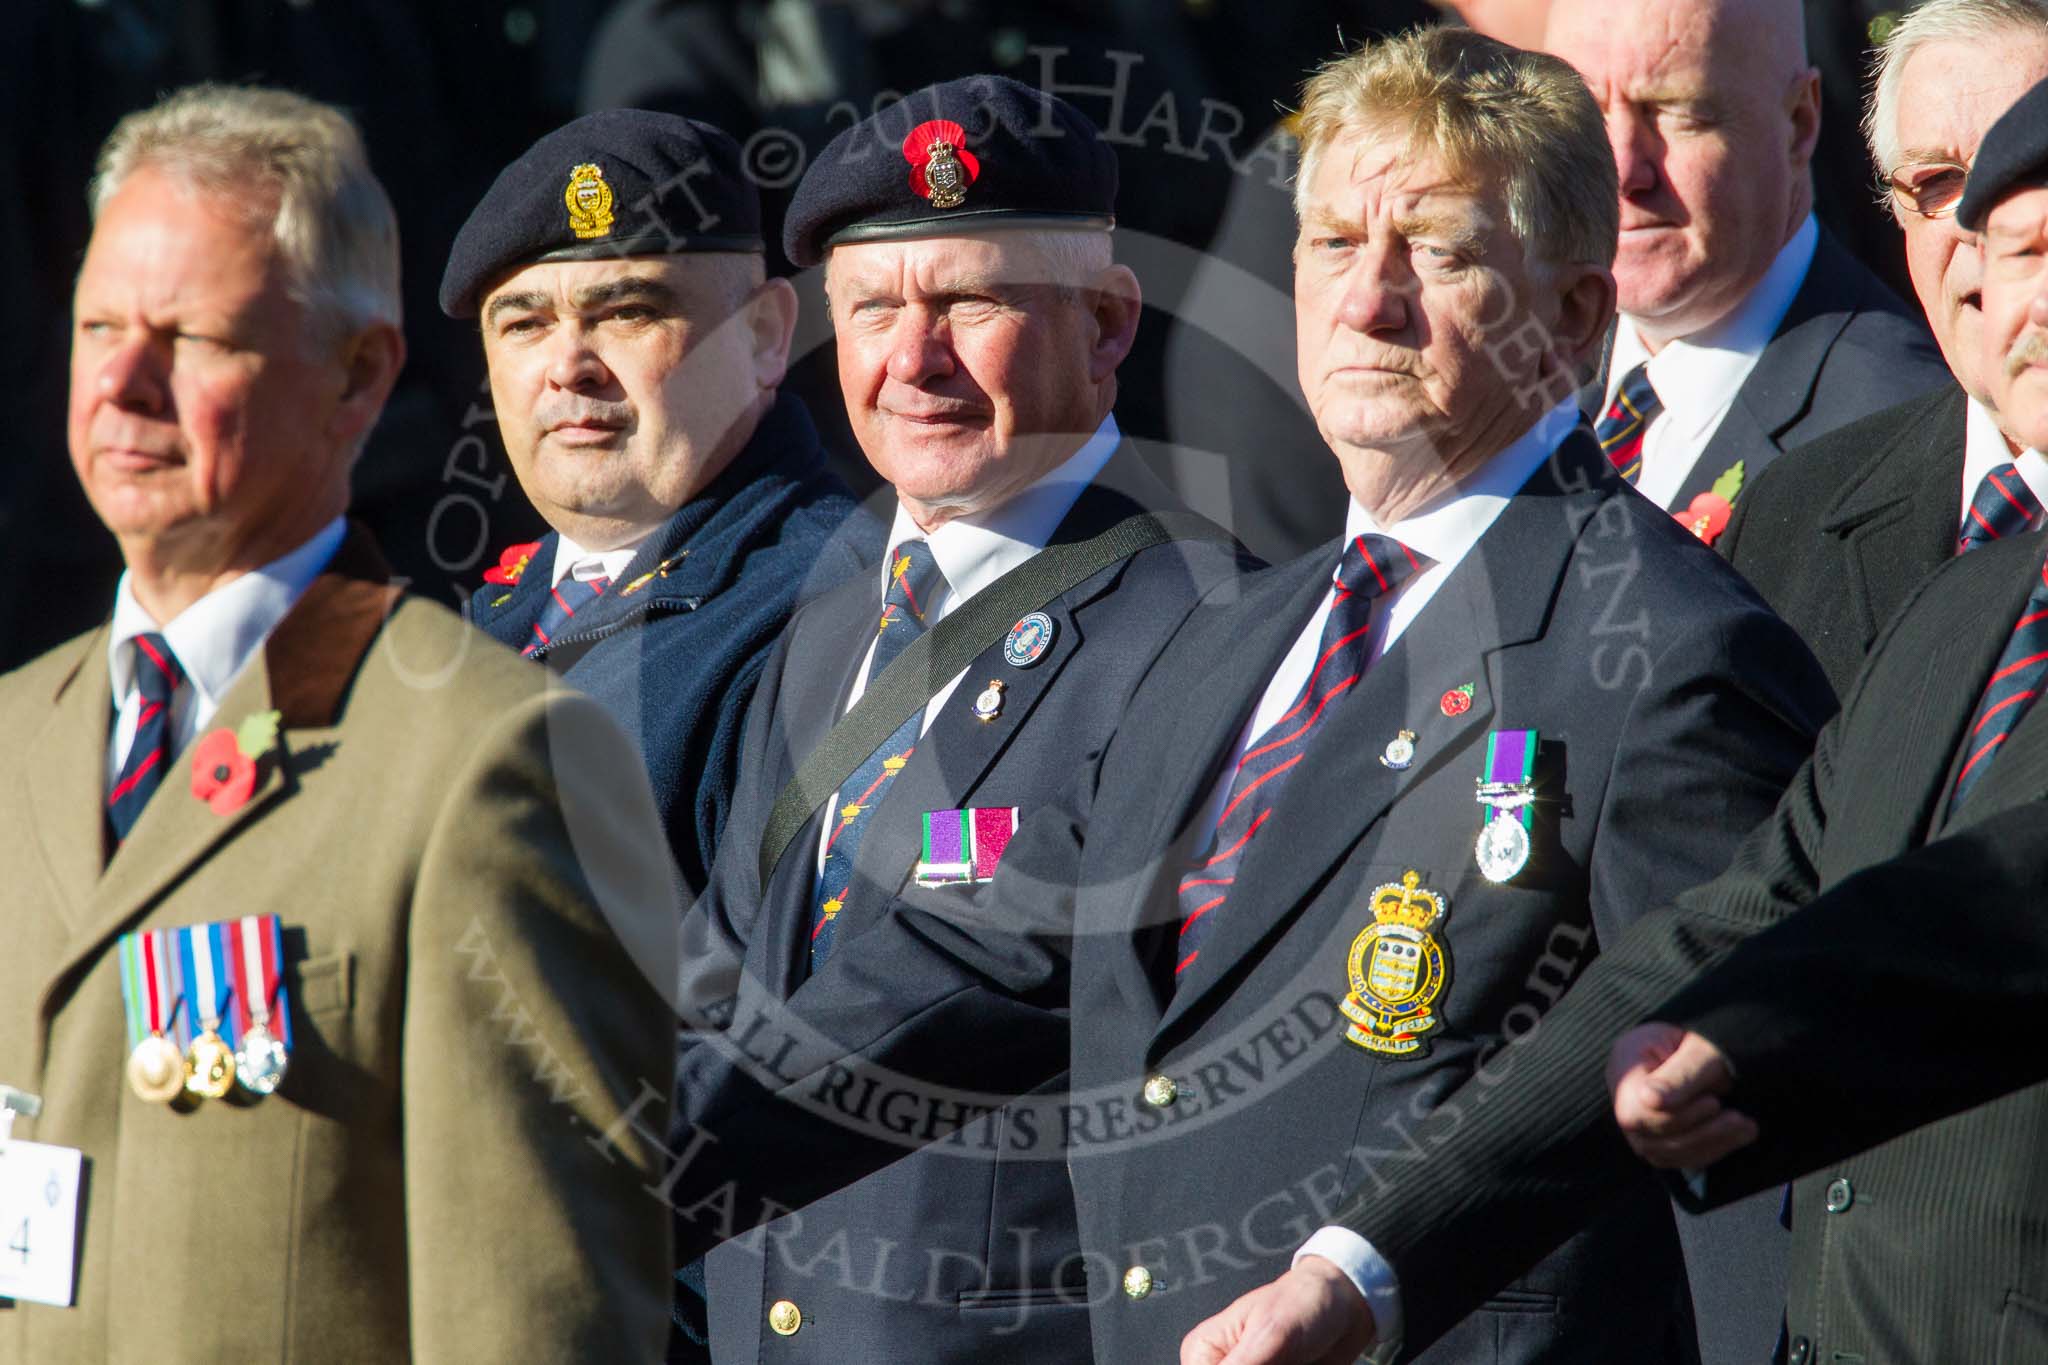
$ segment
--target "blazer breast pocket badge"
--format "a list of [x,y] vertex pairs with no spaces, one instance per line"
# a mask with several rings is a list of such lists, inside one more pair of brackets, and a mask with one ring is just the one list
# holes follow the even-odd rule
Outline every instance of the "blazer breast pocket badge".
[[1434,931],[1448,910],[1445,896],[1421,886],[1418,872],[1409,870],[1400,881],[1375,887],[1369,902],[1375,921],[1354,938],[1346,960],[1350,992],[1339,1007],[1349,1022],[1345,1039],[1381,1056],[1403,1057],[1422,1053],[1428,1044],[1425,1037],[1442,1022],[1434,1007],[1448,982],[1448,959]]
[[928,812],[923,815],[922,855],[915,868],[915,884],[924,887],[980,884],[993,878],[999,861],[1018,825],[1018,807],[976,808]]

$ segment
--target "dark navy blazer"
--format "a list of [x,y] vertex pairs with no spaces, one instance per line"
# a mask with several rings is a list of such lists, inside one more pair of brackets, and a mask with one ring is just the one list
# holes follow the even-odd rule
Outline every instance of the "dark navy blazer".
[[[1011,1116],[999,1108],[941,1146],[917,1152],[862,1181],[712,1252],[706,1261],[712,1358],[851,1365],[1015,1360],[1057,1365],[1092,1359],[1072,1192],[1060,1152],[1047,1148],[1013,1161],[1004,1154]],[[1006,663],[1000,642],[980,654],[924,733],[907,765],[884,792],[861,844],[834,951],[842,954],[880,920],[913,875],[925,811],[1016,806],[1026,818],[1093,760],[1150,659],[1203,594],[1249,567],[1220,528],[1213,538],[1156,545],[1098,572],[1042,608],[1054,625],[1048,650],[1026,667]],[[750,988],[784,1000],[806,982],[822,809],[791,842],[761,890],[757,844],[775,795],[842,714],[881,610],[879,554],[860,577],[801,609],[767,667],[751,714],[732,820],[703,910],[743,958]],[[1081,494],[1050,540],[1055,545],[1085,540],[1140,512],[1185,509],[1125,446]],[[786,1299],[804,1315],[794,1335],[769,1330],[769,1308]],[[1005,684],[999,715],[977,718],[975,700],[992,680]],[[901,984],[906,999],[923,989],[915,979]],[[682,1088],[686,1106],[692,1089],[687,1063]]]
[[[1211,596],[1187,618],[1138,686],[1097,766],[1020,831],[994,884],[979,896],[912,890],[782,1005],[866,1066],[882,1092],[1029,1091],[1066,1066],[1071,1091],[1048,1106],[1021,1107],[1009,1138],[1020,1150],[1062,1150],[1073,1178],[1097,1361],[1167,1360],[1194,1324],[1283,1271],[1302,1238],[1332,1217],[1345,1192],[1395,1188],[1426,1153],[1411,1132],[1506,1040],[1528,1030],[1627,924],[1725,866],[1743,832],[1767,815],[1833,702],[1812,656],[1722,561],[1619,479],[1583,430],[1558,447],[1331,718],[1281,796],[1194,968],[1172,988],[1175,885],[1203,833],[1195,820],[1272,672],[1326,591],[1337,545]],[[1683,1361],[1694,1349],[1671,1210],[1649,1172],[1612,1188],[1608,1213],[1511,1285],[1401,1284],[1426,1361]],[[829,1112],[868,1092],[839,1083],[824,1049],[783,1024],[792,1046],[771,1054],[744,1028],[754,1066],[727,1061],[722,1093],[698,1096],[702,1126],[719,1140],[697,1151],[685,1179],[692,1192],[747,1181],[784,1204],[800,1204],[875,1157],[860,1126]],[[1410,872],[1448,902],[1438,933],[1450,970],[1427,1053],[1383,1058],[1345,1039],[1349,954],[1373,919],[1372,894]],[[1539,730],[1532,861],[1506,885],[1486,881],[1473,861],[1486,735],[1493,729]],[[1455,1326],[1430,1311],[1444,1297],[1469,1304],[1491,1294],[1484,1311]],[[1397,769],[1379,761],[1400,729],[1416,732],[1413,764]],[[1471,684],[1469,708],[1442,699]]]
[[[644,543],[612,588],[578,613],[571,626],[536,656],[607,707],[639,742],[684,883],[694,892],[703,886],[720,837],[736,778],[743,713],[770,650],[800,598],[825,589],[879,557],[882,531],[858,510],[850,490],[828,470],[820,439],[800,399],[782,394],[728,468]],[[557,534],[550,532],[517,585],[499,591],[487,585],[470,599],[469,619],[514,649],[525,646],[549,596]]]

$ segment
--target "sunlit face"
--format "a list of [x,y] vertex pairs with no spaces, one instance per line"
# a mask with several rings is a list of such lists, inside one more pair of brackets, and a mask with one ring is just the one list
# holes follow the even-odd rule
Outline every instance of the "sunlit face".
[[1320,430],[1331,446],[1383,450],[1420,444],[1446,451],[1462,450],[1469,434],[1497,426],[1535,378],[1535,364],[1525,349],[1500,343],[1528,320],[1547,323],[1555,317],[1555,297],[1535,288],[1521,246],[1509,228],[1504,204],[1493,181],[1480,185],[1449,173],[1434,153],[1411,148],[1404,140],[1353,133],[1336,138],[1313,163],[1296,249],[1295,294],[1299,380]]
[[1078,293],[1049,278],[1043,254],[1027,241],[999,234],[840,245],[832,249],[827,273],[840,382],[852,428],[872,466],[907,502],[966,513],[998,505],[1042,476],[1077,448],[1099,424],[1098,393],[1122,355],[1104,353],[1093,314]]
[[[1915,50],[1900,71],[1896,134],[1902,166],[1884,168],[1888,172],[1935,163],[1970,166],[1987,128],[2030,87],[2048,74],[2048,36],[2014,29],[1995,42],[1933,42]],[[1895,203],[1894,211],[1903,229],[1910,281],[1950,369],[1968,392],[1985,398],[1990,388],[1980,366],[1982,253],[1977,239],[1957,226],[1952,211],[1932,218]]]
[[2008,431],[2026,447],[2048,450],[2048,186],[2038,186],[2011,194],[1994,207],[1985,221],[1984,240],[1983,328],[1980,363],[1994,402]]
[[679,255],[541,263],[527,266],[494,287],[483,301],[481,325],[493,399],[506,450],[522,487],[546,520],[590,548],[633,537],[661,524],[709,482],[744,442],[762,385],[757,335],[739,301],[733,262],[717,257]]
[[1794,204],[1804,187],[1812,133],[1801,133],[1791,114],[1798,92],[1783,76],[1783,64],[1762,58],[1738,25],[1712,23],[1713,7],[1686,0],[1633,0],[1627,5],[1568,0],[1554,8],[1545,46],[1580,71],[1602,112],[1619,173],[1621,230],[1614,270],[1621,310],[1658,338],[1685,337],[1728,314],[1763,276],[1793,228]]
[[341,401],[350,379],[338,345],[329,348],[290,289],[267,219],[147,168],[133,172],[100,210],[75,289],[67,440],[75,471],[100,518],[131,552],[145,545],[155,564],[198,574],[245,562],[256,545],[286,550],[345,508],[351,431]]

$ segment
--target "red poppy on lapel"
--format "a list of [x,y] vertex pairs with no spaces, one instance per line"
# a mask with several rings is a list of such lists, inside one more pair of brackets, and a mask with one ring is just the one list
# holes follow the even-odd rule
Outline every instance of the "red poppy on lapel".
[[504,550],[497,565],[485,570],[483,577],[485,582],[504,585],[516,585],[540,546],[539,541],[511,545]]
[[192,763],[192,790],[194,796],[206,802],[217,815],[230,815],[248,801],[256,786],[257,770],[255,761],[241,751],[234,731],[223,728],[207,734],[195,746]]
[[236,729],[220,728],[205,735],[193,748],[191,788],[195,797],[206,802],[217,815],[229,816],[248,802],[258,783],[261,759],[275,751],[282,715],[275,709],[249,714]]
[[1727,498],[1711,491],[1698,494],[1684,513],[1676,514],[1676,518],[1704,543],[1711,545],[1725,528],[1730,518],[1732,506]]

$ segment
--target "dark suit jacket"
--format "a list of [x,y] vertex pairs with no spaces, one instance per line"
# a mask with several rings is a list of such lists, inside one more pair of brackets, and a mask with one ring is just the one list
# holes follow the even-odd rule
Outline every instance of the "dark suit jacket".
[[[1676,496],[1671,510],[1681,511],[1739,461],[1743,464],[1745,489],[1784,452],[1909,396],[1955,383],[1915,308],[1899,298],[1822,228],[1812,263],[1787,312]],[[1581,395],[1582,406],[1597,420],[1603,405],[1609,355],[1603,354],[1598,377]]]
[[[1674,521],[1627,491],[1585,435],[1577,434],[1532,479],[1305,755],[1191,976],[1169,995],[1175,883],[1202,833],[1192,819],[1277,662],[1327,588],[1336,545],[1204,604],[1146,674],[1100,764],[1021,832],[986,896],[906,896],[867,944],[920,955],[918,999],[890,998],[844,949],[787,1004],[882,1078],[915,1076],[921,1095],[1031,1088],[1069,1061],[1072,1094],[1032,1108],[1004,1136],[1019,1152],[1065,1153],[1074,1175],[1098,1361],[1167,1359],[1193,1324],[1275,1273],[1351,1185],[1398,1186],[1411,1159],[1404,1130],[1540,1013],[1639,910],[1708,874],[1777,795],[1830,703],[1820,676],[1788,629]],[[1637,1177],[1608,1219],[1490,1304],[1433,1357],[1444,1361],[1686,1359],[1692,1348],[1668,1203],[1653,1183]],[[1381,1059],[1343,1040],[1348,951],[1372,918],[1366,899],[1410,870],[1449,900],[1440,935],[1452,964],[1441,1029],[1423,1056]],[[852,1145],[802,1105],[834,1096],[830,1058],[797,1042],[786,1057],[752,1045],[777,1103],[727,1099],[704,1123],[721,1141],[694,1153],[688,1181],[706,1189],[766,1168],[785,1203],[807,1198]],[[1498,887],[1477,874],[1471,851],[1482,813],[1472,798],[1489,728],[1541,730],[1535,860],[1519,878]],[[1398,773],[1377,760],[1401,727],[1417,731],[1415,765]],[[1470,682],[1472,709],[1447,716],[1442,694]],[[1154,1076],[1171,1078],[1174,1097],[1162,1106],[1140,1098]],[[1049,1055],[1069,995],[1071,1056]]]
[[[1705,1202],[1718,1203],[1810,1171],[1796,1186],[1787,1329],[1812,1361],[2011,1361],[2043,1359],[2048,1225],[2037,1169],[2048,1144],[2048,1090],[2028,1089],[1939,1124],[1918,1125],[2036,1078],[2040,1063],[2012,1044],[2037,1025],[2043,993],[2039,917],[2025,911],[2048,878],[2048,714],[2029,713],[1954,819],[1944,804],[1965,727],[2024,600],[2038,580],[2048,539],[2036,534],[1983,548],[1938,570],[1885,632],[1851,694],[1779,805],[1722,876],[1645,919],[1547,1019],[1545,1028],[1502,1055],[1503,1084],[1454,1095],[1439,1149],[1390,1199],[1350,1207],[1346,1217],[1395,1262],[1411,1320],[1428,1333],[1465,1311],[1461,1296],[1417,1298],[1408,1287],[1436,1284],[1453,1268],[1500,1278],[1584,1219],[1586,1206],[1636,1164],[1614,1130],[1600,1059],[1614,1036],[1647,1016],[1694,1026],[1729,1051],[1740,1076],[1731,1102],[1760,1118],[1765,1140],[1708,1171]],[[1667,995],[1734,953],[1736,960],[1670,1002]],[[1744,938],[1783,921],[1785,928],[1738,948]]]
[[1966,396],[1954,383],[1824,435],[1775,464],[1741,496],[1716,547],[1800,635],[1821,663],[1838,695],[1846,695],[1872,642],[1923,578],[1955,555],[1964,457]]
[[[783,394],[727,469],[644,543],[613,586],[577,615],[573,630],[536,655],[606,706],[639,743],[684,881],[692,893],[703,888],[737,778],[744,710],[770,650],[799,600],[834,584],[879,557],[881,531],[864,517],[848,522],[856,506],[849,489],[828,471],[819,438],[800,400]],[[527,573],[511,588],[482,587],[469,601],[470,620],[515,649],[526,645],[549,597],[557,535],[551,531],[540,543]]]
[[[1005,1159],[1002,1140],[1012,1116],[997,1111],[937,1149],[921,1152],[707,1257],[710,1346],[717,1361],[762,1359],[764,1338],[776,1360],[831,1362],[983,1362],[992,1354],[1049,1365],[1092,1358],[1071,1186],[1061,1160]],[[1055,631],[1048,653],[1026,669],[1005,664],[1000,643],[978,657],[881,798],[860,849],[834,953],[846,953],[904,887],[919,856],[922,812],[979,806],[1040,808],[1102,748],[1128,694],[1162,644],[1205,592],[1246,567],[1220,529],[1213,541],[1181,541],[1150,548],[1097,573],[1046,606]],[[841,716],[881,611],[880,552],[857,577],[799,611],[769,661],[749,723],[727,846],[702,909],[743,957],[747,975],[775,1000],[791,996],[807,978],[821,809],[789,845],[762,892],[757,869],[760,836],[778,792]],[[1136,513],[1180,506],[1128,447],[1117,452],[1063,520],[1051,544],[1084,541]],[[797,1304],[806,1324],[785,1340],[767,1334],[766,1310],[781,1299]],[[1006,684],[1001,713],[987,722],[973,715],[975,697],[991,678]]]

